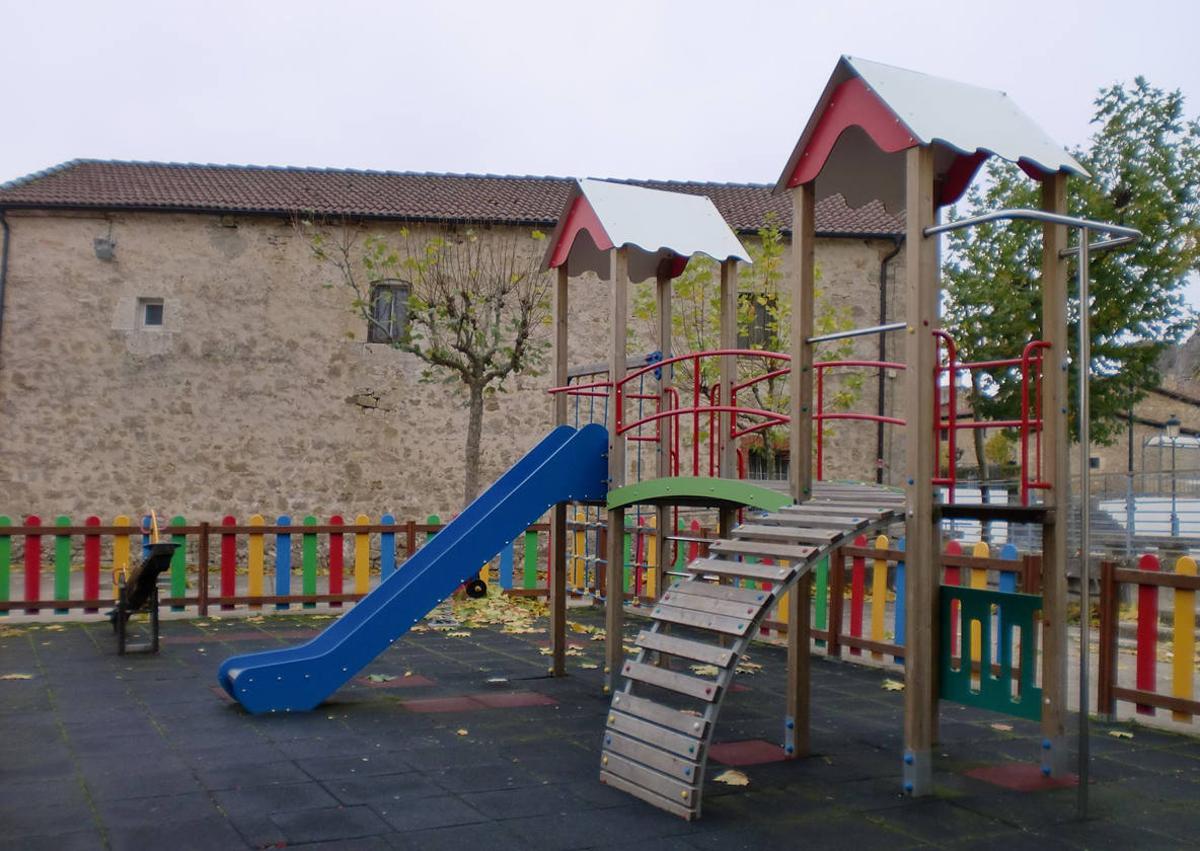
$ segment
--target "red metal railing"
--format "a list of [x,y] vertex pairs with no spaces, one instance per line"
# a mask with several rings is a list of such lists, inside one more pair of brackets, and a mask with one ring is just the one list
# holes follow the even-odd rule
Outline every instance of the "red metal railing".
[[[692,437],[691,475],[702,475],[702,447],[707,443],[709,476],[716,476],[723,443],[791,422],[787,413],[738,404],[738,395],[766,382],[790,376],[789,354],[748,349],[722,349],[680,355],[633,369],[615,385],[613,412],[613,431],[631,441],[662,442],[662,421],[672,420],[670,455],[672,474],[679,475],[682,448],[680,423],[690,422]],[[948,500],[953,503],[956,489],[957,431],[984,428],[1012,428],[1020,431],[1020,483],[1022,504],[1028,504],[1030,491],[1049,487],[1042,479],[1041,447],[1043,350],[1050,345],[1042,340],[1026,344],[1020,357],[978,362],[958,362],[956,346],[949,333],[934,331],[942,355],[931,379],[939,389],[945,379],[947,412],[943,415],[941,390],[935,393],[934,427],[938,461],[933,484],[946,487]],[[966,371],[1015,368],[1021,369],[1021,414],[1019,419],[987,421],[958,419],[958,376]],[[814,363],[815,401],[813,419],[817,426],[815,472],[818,481],[824,477],[824,437],[822,424],[827,421],[855,421],[904,426],[904,419],[875,413],[826,410],[826,374],[834,369],[906,369],[903,363],[879,360],[852,359]],[[721,397],[721,384],[703,382],[704,358],[754,359],[765,367],[761,373],[733,382],[728,404]],[[667,375],[677,363],[691,368],[691,404],[682,407],[680,393],[674,386],[650,393],[642,389],[647,374]],[[550,392],[583,397],[610,396],[612,382],[595,381],[552,388]],[[626,402],[638,402],[640,412],[631,418],[626,412]],[[728,434],[723,436],[719,421],[722,414],[729,414]],[[943,439],[947,444],[947,460],[943,466],[940,451]],[[744,475],[744,458],[739,461],[738,476]]]

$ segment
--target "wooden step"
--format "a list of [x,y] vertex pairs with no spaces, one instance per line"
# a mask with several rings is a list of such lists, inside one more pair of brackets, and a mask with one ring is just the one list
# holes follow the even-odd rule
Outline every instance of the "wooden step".
[[735,617],[673,606],[659,603],[652,611],[652,616],[661,621],[709,630],[736,636],[745,635],[753,626],[754,614]]
[[762,606],[733,600],[724,600],[704,595],[692,595],[680,590],[670,590],[661,597],[652,614],[656,615],[658,606],[667,606],[687,609],[739,619],[752,618]]
[[652,665],[633,661],[625,661],[621,669],[622,675],[629,679],[655,686],[709,702],[714,701],[719,693],[718,685],[714,681],[672,671]]
[[801,528],[810,527],[823,528],[836,527],[846,535],[867,526],[872,519],[862,515],[853,516],[849,515],[817,514],[807,515],[798,513],[773,513],[755,518],[755,523],[761,525],[770,525],[782,527],[797,527]]
[[[725,600],[760,606],[767,605],[774,591],[750,587],[741,587],[725,584],[717,584],[698,578],[691,578],[685,581],[675,583],[668,588],[668,592],[676,591],[696,596],[710,597],[717,600]],[[768,567],[773,565],[762,565]]]
[[724,667],[728,666],[733,660],[733,652],[729,649],[699,641],[681,638],[658,632],[651,632],[643,630],[637,636],[636,643],[638,647],[664,653],[702,663]]
[[605,733],[603,752],[610,754],[616,754],[636,763],[653,769],[688,784],[694,784],[701,768],[698,761],[679,757],[613,731]]
[[631,782],[637,786],[685,806],[692,806],[699,793],[695,785],[678,781],[671,777],[615,754],[605,754],[601,756],[602,768],[611,774]]
[[[744,555],[762,558],[782,559],[790,562],[801,563],[805,562],[817,552],[817,547],[790,545],[784,543],[747,541],[726,539],[709,546],[710,553],[726,555]],[[771,577],[761,577],[771,582]]]
[[776,583],[786,581],[792,572],[792,568],[779,565],[770,565],[711,558],[694,559],[688,566],[688,571],[694,574],[710,574],[728,577],[749,579]]
[[890,513],[893,509],[881,508],[857,507],[845,504],[804,502],[799,504],[784,506],[772,515],[779,516],[814,517],[827,516],[843,516],[848,515],[855,518],[864,518],[870,520],[881,518]]
[[659,725],[614,709],[609,713],[607,727],[685,757],[696,758],[700,755],[703,741],[702,737],[678,733]]
[[632,695],[627,692],[619,692],[613,696],[613,708],[637,719],[666,727],[684,736],[702,740],[705,735],[708,722],[705,717],[684,712],[664,705],[647,698]]
[[600,776],[601,782],[623,792],[646,802],[660,809],[688,820],[695,819],[697,811],[690,807],[690,802],[681,803],[667,798],[613,773],[602,770]]
[[827,545],[848,533],[837,529],[764,525],[756,524],[742,524],[734,529],[732,533],[737,539],[749,539],[775,541],[787,543]]

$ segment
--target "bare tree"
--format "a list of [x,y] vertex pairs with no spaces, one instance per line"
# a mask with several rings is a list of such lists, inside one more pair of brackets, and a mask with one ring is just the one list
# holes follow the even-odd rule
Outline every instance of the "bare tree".
[[372,329],[369,338],[417,356],[425,365],[421,380],[458,383],[465,392],[469,416],[464,455],[464,505],[480,492],[480,448],[485,397],[504,388],[507,378],[519,374],[536,375],[544,363],[549,343],[536,332],[549,318],[550,278],[541,271],[538,244],[546,237],[537,230],[525,235],[514,229],[488,229],[483,232],[447,224],[421,232],[402,227],[393,238],[369,230],[360,222],[297,219],[295,224],[318,261],[337,272],[338,282],[352,293],[350,309]]

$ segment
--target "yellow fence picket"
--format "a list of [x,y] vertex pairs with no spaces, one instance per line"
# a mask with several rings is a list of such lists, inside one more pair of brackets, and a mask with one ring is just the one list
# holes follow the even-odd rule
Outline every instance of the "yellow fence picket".
[[[887,597],[887,578],[888,564],[885,558],[873,559],[872,592],[871,623],[871,640],[882,643],[884,640],[884,632],[885,612]],[[888,550],[889,540],[886,535],[879,535],[875,541],[874,547],[878,550]],[[878,652],[872,652],[872,658],[879,660],[883,659],[883,654]]]
[[[971,661],[978,664],[981,659],[982,624],[975,622],[971,622]],[[987,570],[980,568],[970,568],[969,587],[977,589],[987,589]],[[990,548],[986,542],[977,542],[972,549],[972,556],[976,558],[990,558]]]
[[[365,594],[369,592],[370,564],[370,538],[368,532],[355,533],[354,548],[355,557],[354,576],[355,594]],[[366,526],[370,524],[370,518],[364,514],[358,514],[355,520],[356,526]]]
[[[1196,615],[1195,592],[1191,590],[1174,589],[1174,627],[1173,692],[1174,696],[1189,700],[1193,699],[1195,668],[1195,629]],[[1176,573],[1182,575],[1197,576],[1197,563],[1191,556],[1179,557],[1176,563]],[[1193,718],[1189,713],[1174,711],[1172,717],[1174,721],[1191,722]]]
[[588,519],[583,509],[577,509],[575,516],[575,521],[578,525],[574,534],[574,546],[571,571],[571,585],[578,590],[584,590],[586,582],[586,538],[587,530],[583,525]]
[[[131,542],[131,535],[115,534],[113,540],[112,589],[114,603],[119,599],[119,584],[121,579],[127,577],[130,566]],[[113,525],[119,527],[132,527],[131,519],[126,515],[119,515],[114,520]]]

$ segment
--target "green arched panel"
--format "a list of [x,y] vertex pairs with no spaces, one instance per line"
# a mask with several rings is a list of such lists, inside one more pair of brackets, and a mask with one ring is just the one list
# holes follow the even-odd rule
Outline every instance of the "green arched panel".
[[615,489],[608,493],[607,509],[615,509],[637,504],[665,504],[716,507],[752,507],[773,512],[793,503],[792,498],[785,493],[744,481],[716,478],[694,477],[669,477],[649,480]]

